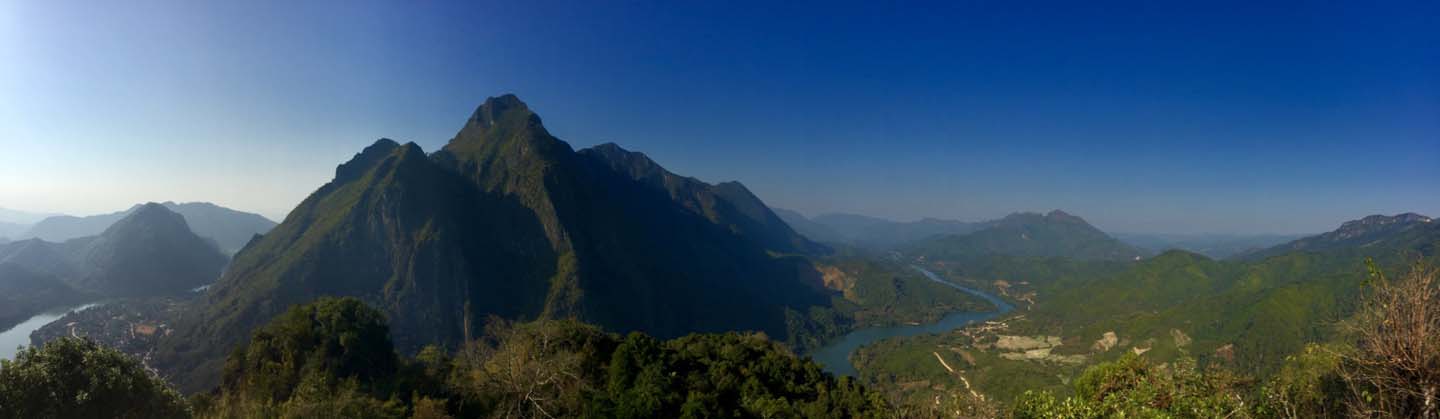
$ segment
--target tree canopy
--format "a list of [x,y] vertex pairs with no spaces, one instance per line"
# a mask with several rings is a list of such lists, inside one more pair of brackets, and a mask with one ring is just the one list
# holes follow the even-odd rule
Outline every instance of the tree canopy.
[[90,340],[63,338],[39,347],[23,349],[14,361],[0,360],[0,418],[23,418],[30,419],[53,418],[180,418],[189,416],[188,407],[184,399],[164,382],[149,372],[136,360],[113,349],[100,346]]

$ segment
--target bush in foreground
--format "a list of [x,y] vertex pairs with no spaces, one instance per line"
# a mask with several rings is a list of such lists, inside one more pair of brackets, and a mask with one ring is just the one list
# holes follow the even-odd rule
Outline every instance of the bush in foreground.
[[150,373],[136,360],[113,349],[100,346],[89,340],[62,338],[40,347],[31,347],[20,352],[14,361],[0,360],[0,418],[181,418],[190,415],[185,400],[165,383]]
[[1121,417],[1176,417],[1187,418],[1250,417],[1250,412],[1245,401],[1247,380],[1223,370],[1200,371],[1192,360],[1184,359],[1168,364],[1154,364],[1137,355],[1127,354],[1119,360],[1098,364],[1086,370],[1074,383],[1076,396],[1060,399],[1047,392],[1027,392],[1014,403],[1012,413],[1015,418],[1098,418]]

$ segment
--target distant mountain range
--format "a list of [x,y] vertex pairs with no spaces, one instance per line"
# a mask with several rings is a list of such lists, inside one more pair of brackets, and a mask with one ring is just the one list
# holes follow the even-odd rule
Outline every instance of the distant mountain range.
[[[235,253],[257,234],[263,234],[277,224],[257,214],[242,212],[203,202],[180,203],[166,202],[161,205],[183,216],[192,230],[200,236],[213,240],[221,251],[227,254]],[[107,214],[81,217],[62,215],[48,217],[25,229],[23,233],[4,235],[4,226],[0,224],[0,235],[14,239],[37,238],[47,241],[58,242],[100,234],[116,222],[137,210],[142,205],[136,205],[126,210]]]
[[1237,234],[1168,234],[1146,233],[1110,233],[1123,242],[1143,249],[1150,253],[1157,254],[1170,250],[1182,250],[1202,254],[1213,259],[1223,259],[1246,253],[1257,251],[1304,237],[1304,235],[1260,234],[1253,235]]
[[982,228],[987,224],[930,218],[909,222],[900,222],[879,218],[860,215],[834,213],[808,218],[795,211],[776,209],[776,213],[797,231],[809,238],[821,242],[850,245],[875,250],[884,250],[939,235],[971,233]]
[[1407,247],[1433,245],[1433,239],[1440,230],[1440,223],[1430,217],[1414,213],[1405,213],[1392,216],[1373,215],[1344,223],[1336,230],[1318,235],[1302,238],[1262,250],[1243,253],[1239,257],[1252,260],[1261,259],[1293,252],[1321,252],[1334,250],[1392,246]]
[[797,231],[819,241],[856,246],[873,250],[898,250],[912,255],[939,258],[979,257],[990,255],[1049,257],[1065,257],[1077,259],[1131,260],[1149,253],[1115,239],[1080,218],[1058,210],[1046,214],[1030,213],[1015,213],[998,220],[978,222],[967,222],[929,218],[911,222],[900,222],[854,214],[829,214],[808,218],[794,211],[778,210],[778,214]]
[[409,352],[429,342],[454,346],[481,333],[487,318],[578,317],[617,331],[640,330],[665,338],[702,331],[757,330],[783,337],[809,307],[828,305],[830,296],[808,259],[779,256],[825,249],[798,234],[737,182],[713,185],[670,173],[643,155],[609,144],[578,152],[545,130],[539,117],[513,94],[485,100],[448,144],[428,156],[416,145],[381,139],[336,169],[335,178],[315,191],[269,233],[245,246],[221,278],[180,322],[173,337],[162,340],[155,362],[184,388],[199,389],[215,384],[221,359],[253,329],[289,306],[325,295],[358,296],[385,310],[398,346]]
[[23,211],[4,208],[0,208],[0,223],[5,223],[23,225],[30,225],[49,217],[60,214],[40,213]]
[[[838,213],[823,214],[812,218],[794,211],[776,208],[775,213],[800,234],[818,242],[852,246],[873,250],[892,250],[942,236],[970,234],[1003,224],[1001,220],[970,222],[929,218],[908,222],[901,222],[861,215]],[[1174,234],[1152,233],[1102,233],[1138,250],[1139,255],[1154,255],[1170,250],[1183,250],[1202,254],[1212,258],[1221,259],[1259,252],[1273,246],[1306,237],[1298,234],[1285,235],[1279,234]],[[1033,253],[1016,247],[1011,252]],[[1115,254],[1131,254],[1130,249]],[[1105,239],[1090,233],[1092,238]],[[1011,214],[1015,217],[1022,214]]]
[[12,223],[10,222],[0,221],[0,240],[7,241],[12,240],[10,239],[20,237],[31,226],[28,224]]
[[194,234],[181,216],[159,204],[152,203],[139,206],[98,235],[73,239],[58,243],[33,239],[11,242],[0,247],[0,265],[9,265],[11,274],[19,275],[22,270],[34,277],[52,277],[77,290],[95,295],[115,297],[182,294],[216,279],[227,260],[212,244]]
[[904,253],[934,259],[954,259],[979,256],[994,255],[1033,257],[1062,257],[1081,260],[1133,260],[1145,255],[1144,251],[1119,241],[1089,224],[1081,218],[1056,209],[1046,214],[1030,213],[1016,213],[995,221],[984,223],[984,227],[969,233],[938,236],[917,242],[903,248]]

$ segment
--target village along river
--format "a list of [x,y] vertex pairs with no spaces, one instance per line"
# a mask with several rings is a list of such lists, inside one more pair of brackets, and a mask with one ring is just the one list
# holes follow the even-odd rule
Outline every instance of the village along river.
[[919,266],[911,266],[930,279],[984,299],[995,305],[998,310],[989,312],[957,312],[946,315],[938,322],[920,325],[906,325],[875,327],[866,328],[853,331],[808,354],[827,371],[838,376],[844,375],[857,376],[857,371],[849,360],[849,356],[860,347],[883,339],[945,332],[965,326],[972,323],[988,320],[1005,314],[1012,310],[1013,306],[990,294],[957,285],[941,278],[936,274]]

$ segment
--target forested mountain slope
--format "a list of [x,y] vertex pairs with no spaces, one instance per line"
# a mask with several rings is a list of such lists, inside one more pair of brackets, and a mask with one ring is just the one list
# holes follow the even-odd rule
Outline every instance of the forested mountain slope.
[[829,295],[809,261],[796,257],[776,257],[769,253],[815,251],[815,245],[792,231],[740,185],[712,185],[671,174],[642,156],[609,145],[578,153],[546,131],[537,115],[516,97],[508,95],[486,100],[445,147],[429,156],[416,145],[380,140],[337,168],[335,178],[302,202],[279,226],[239,252],[225,275],[182,321],[174,337],[163,341],[157,362],[190,389],[214,384],[220,359],[252,329],[289,306],[325,295],[357,296],[385,310],[398,346],[407,352],[427,343],[455,344],[478,334],[489,316],[517,319],[575,316],[616,331],[640,330],[667,338],[699,331],[756,330],[783,337],[789,328],[787,313],[829,304]]

